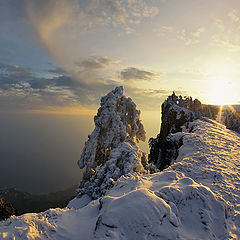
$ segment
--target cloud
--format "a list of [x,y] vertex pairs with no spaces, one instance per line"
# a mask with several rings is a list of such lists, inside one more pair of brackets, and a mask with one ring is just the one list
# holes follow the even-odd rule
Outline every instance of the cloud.
[[[84,59],[78,63],[77,71],[69,73],[60,68],[41,70],[26,68],[15,65],[0,63],[0,109],[8,109],[6,108],[15,109],[41,109],[47,106],[57,106],[82,105],[82,104],[91,105],[97,104],[101,96],[112,89],[117,85],[116,82],[106,77],[104,71],[108,69],[108,67],[115,63],[116,61],[104,56],[97,56]],[[78,74],[78,78],[74,78],[71,76]]]
[[169,39],[173,39],[182,41],[186,46],[198,44],[199,43],[199,39],[204,32],[205,32],[205,28],[203,27],[199,27],[194,30],[188,30],[183,28],[181,29],[177,29],[171,26],[161,26],[160,28],[156,29],[154,29],[154,33],[155,31],[159,36],[163,37],[167,37]]
[[200,36],[204,31],[205,33],[205,28],[201,27],[199,28],[193,32],[192,31],[192,36],[196,37],[196,38],[200,37]]
[[109,7],[110,11],[112,15],[112,21],[114,25],[122,24],[126,23],[127,17],[128,19],[128,14],[126,10],[121,4],[119,1],[111,0],[107,0],[106,3]]
[[[59,75],[62,70],[58,69],[53,69],[42,71],[44,70],[39,70],[23,67],[17,66],[19,65],[14,65],[2,63],[0,63],[0,88],[9,89],[17,85],[19,89],[21,85],[23,88],[30,87],[34,89],[43,89],[49,86],[57,85],[59,81],[61,75]],[[36,76],[37,75],[42,75],[42,77]]]
[[125,0],[121,1],[111,0],[102,0],[98,1],[94,0],[37,0],[35,1],[27,0],[27,6],[29,18],[42,40],[46,40],[52,37],[53,34],[57,29],[68,26],[73,27],[72,30],[77,26],[79,31],[89,29],[96,26],[103,26],[109,25],[117,27],[125,27],[125,24],[130,24],[135,22],[136,18],[140,21],[144,18],[153,17],[158,14],[158,8],[152,4],[145,0]]
[[58,31],[67,24],[70,27],[72,27],[71,18],[72,13],[73,15],[73,10],[75,6],[74,1],[69,1],[69,3],[64,0],[57,0],[59,1],[52,0],[46,1],[48,0],[35,0],[37,1],[26,0],[27,6],[26,5],[28,20],[32,25],[34,29],[39,40],[51,56],[52,56],[60,63],[62,63],[62,59],[63,55],[68,56],[64,49],[59,44],[61,39],[57,34]]
[[81,61],[75,64],[79,67],[81,67],[87,70],[100,69],[104,69],[112,65],[113,64],[118,62],[111,59],[106,56],[92,56],[88,58]]
[[126,89],[126,94],[132,98],[137,105],[139,109],[143,109],[146,111],[156,111],[160,110],[161,105],[166,98],[170,95],[171,95],[173,91],[178,95],[182,95],[183,96],[190,95],[185,91],[173,89],[172,90],[162,89],[155,89],[147,88],[143,89],[135,87],[128,86]]
[[0,92],[1,108],[5,104],[12,108],[31,108],[35,106],[44,105],[62,105],[77,102],[78,99],[72,91],[73,81],[70,77],[61,75],[56,76],[56,72],[60,72],[60,69],[55,69],[53,76],[52,70],[48,71],[42,71],[38,72],[34,69],[26,68],[15,65],[0,63]]
[[225,26],[223,20],[219,19],[220,18],[215,18],[214,20],[214,24],[217,28],[219,30],[224,31],[225,30]]
[[160,74],[156,74],[156,73],[144,70],[133,67],[129,67],[120,72],[120,78],[125,81],[137,81],[141,80],[150,81],[156,79],[154,78]]
[[[1,64],[0,71],[0,111],[20,111],[28,113],[42,114],[81,115],[93,114],[99,103],[99,98],[122,83],[103,77],[91,82],[87,82],[92,76],[86,75],[86,81],[77,81],[65,72],[58,68],[54,69],[46,70],[46,72],[41,72],[42,77],[38,77],[40,73],[35,74],[34,69],[24,68],[20,66]],[[153,89],[148,87],[142,88],[131,85],[133,84],[125,84],[126,94],[134,99],[140,109],[156,111],[156,104],[160,106],[166,97],[172,93],[172,90],[160,89]],[[131,67],[125,69],[120,73],[123,80],[129,83],[133,81],[151,81],[156,78],[157,74],[153,72]],[[89,65],[89,58],[80,61],[81,69],[84,65],[84,71],[101,71],[107,69],[114,61],[106,57],[100,57],[92,58]],[[84,77],[84,74],[80,70],[80,77]],[[6,76],[6,71],[2,71],[3,67],[8,70]],[[180,91],[175,91],[179,94],[186,94]],[[25,77],[22,76],[24,72]]]
[[[91,48],[87,49],[84,44],[89,34],[93,35],[98,31],[103,30],[108,33],[116,31],[129,34],[134,32],[135,27],[146,19],[155,17],[158,13],[157,3],[152,2],[145,0],[125,0],[121,1],[111,0],[26,0],[27,17],[39,40],[48,52],[57,62],[62,68],[49,70],[45,73],[36,75],[31,73],[27,77],[24,82],[24,86],[18,82],[11,85],[7,83],[6,88],[11,88],[15,89],[17,85],[21,88],[22,94],[28,94],[33,93],[40,99],[47,103],[51,100],[55,103],[59,94],[61,97],[60,104],[68,103],[71,101],[77,101],[82,103],[93,104],[97,103],[101,96],[119,84],[119,80],[113,77],[115,72],[114,68],[118,61],[111,59],[106,56],[92,56],[88,57],[91,53]],[[149,80],[155,77],[154,73],[142,70],[138,72],[138,76],[146,79]],[[20,76],[15,75],[14,80]],[[84,38],[84,42],[80,40]]]
[[176,32],[176,36],[178,39],[183,41],[186,46],[191,45],[193,45],[199,43],[199,39],[201,34],[205,32],[205,28],[201,27],[193,31],[187,31],[184,29],[177,31]]
[[145,17],[152,17],[156,16],[159,12],[159,10],[156,6],[152,5],[148,5],[146,1],[140,0],[128,0],[128,7],[131,11],[133,16],[138,17],[144,16]]
[[87,89],[96,84],[101,84],[105,85],[112,84],[112,82],[117,82],[112,79],[114,71],[114,70],[119,62],[118,60],[110,59],[109,57],[105,56],[91,56],[76,62],[74,67],[67,73],[71,76],[72,76],[76,83]]
[[[0,110],[12,110],[17,111],[21,110],[27,112],[46,114],[63,114],[65,111],[72,115],[76,109],[76,114],[85,114],[87,106],[98,106],[100,97],[122,83],[115,81],[111,78],[106,77],[104,72],[110,66],[116,62],[106,57],[98,56],[84,59],[78,63],[80,78],[86,77],[86,80],[77,81],[66,72],[58,68],[39,72],[36,75],[36,70],[13,65],[0,64]],[[170,92],[163,89],[158,90],[150,89],[133,88],[131,85],[126,85],[127,94],[136,99],[140,106],[149,109],[153,106],[154,101],[161,102]],[[135,81],[139,80],[150,81],[156,78],[159,74],[153,72],[131,67],[125,69],[120,73],[122,78],[127,82]],[[96,71],[103,71],[101,76],[92,73]],[[113,75],[117,72],[112,72]]]
[[239,14],[238,10],[234,9],[233,9],[228,13],[228,17],[230,17],[232,21],[238,23],[240,21]]
[[55,68],[53,69],[49,69],[48,72],[51,73],[59,75],[62,75],[67,73],[64,69],[60,68]]
[[164,36],[169,35],[167,34],[172,34],[174,32],[174,28],[172,26],[168,26],[164,25],[159,28],[154,29],[153,31],[157,33],[158,35],[163,37]]
[[213,44],[219,47],[229,49],[227,50],[234,51],[239,51],[240,49],[240,39],[239,35],[225,36],[223,36],[216,34],[212,36],[212,40]]
[[12,73],[19,74],[28,74],[32,71],[31,70],[30,68],[24,68],[17,65],[5,64],[7,63],[0,62],[0,73],[4,73],[7,74],[11,73],[12,75]]
[[29,68],[23,68],[17,65],[13,65],[2,63],[0,61],[0,88],[5,89],[5,90],[14,87],[16,84],[18,87],[24,84],[22,83],[24,82],[28,79],[31,78],[31,72]]
[[67,65],[76,63],[76,52],[82,53],[80,52],[82,45],[81,39],[90,32],[94,33],[103,29],[109,33],[110,32],[117,28],[119,33],[122,32],[129,34],[133,32],[136,25],[148,18],[152,18],[158,14],[158,8],[154,5],[158,4],[144,0],[140,0],[136,1],[132,0],[125,0],[121,1],[111,0],[34,0],[36,1],[26,0],[27,15],[29,21],[33,27],[39,40],[47,50],[50,55],[54,57],[61,66],[65,69]]
[[212,36],[212,44],[216,45],[216,46],[227,49],[231,51],[239,51],[240,49],[240,26],[239,28],[240,16],[239,11],[235,9],[233,9],[229,12],[224,16],[222,16],[222,19],[218,18],[214,18],[214,24],[217,28],[217,30]]

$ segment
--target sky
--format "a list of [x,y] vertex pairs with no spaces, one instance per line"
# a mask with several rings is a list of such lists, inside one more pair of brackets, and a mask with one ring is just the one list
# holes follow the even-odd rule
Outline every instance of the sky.
[[[93,129],[93,117],[99,105],[99,98],[120,84],[124,86],[126,94],[134,100],[142,113],[142,119],[149,138],[155,136],[159,130],[160,122],[160,107],[165,98],[174,91],[184,96],[190,95],[204,103],[215,104],[240,104],[240,80],[240,1],[233,0],[118,0],[0,0],[0,104],[1,124],[0,129],[1,137],[0,158],[3,165],[0,183],[18,187],[33,191],[36,185],[39,191],[48,191],[65,187],[77,182],[80,174],[76,164],[87,136]],[[45,180],[39,180],[46,169]],[[32,165],[30,172],[27,167],[30,161]],[[147,151],[147,142],[141,146]],[[16,173],[16,167],[23,174]]]

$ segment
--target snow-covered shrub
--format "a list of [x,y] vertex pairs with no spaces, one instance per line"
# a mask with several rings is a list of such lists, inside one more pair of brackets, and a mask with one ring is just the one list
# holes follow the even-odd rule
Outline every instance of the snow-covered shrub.
[[101,98],[101,105],[96,116],[94,118],[95,128],[91,135],[89,135],[79,161],[78,162],[79,167],[84,170],[82,182],[80,187],[78,190],[79,195],[87,194],[94,198],[101,196],[109,188],[113,185],[113,182],[117,180],[120,176],[135,172],[142,173],[146,171],[147,165],[147,161],[144,153],[139,150],[136,144],[139,141],[145,141],[145,131],[140,119],[140,111],[136,109],[136,104],[129,98],[124,95],[123,87],[117,87],[105,96]]

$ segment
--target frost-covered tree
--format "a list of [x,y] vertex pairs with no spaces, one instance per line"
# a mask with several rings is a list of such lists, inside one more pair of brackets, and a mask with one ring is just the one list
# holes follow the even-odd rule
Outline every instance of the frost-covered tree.
[[146,171],[147,165],[145,154],[138,149],[136,142],[145,141],[145,131],[142,123],[140,119],[140,111],[136,109],[136,105],[131,98],[125,96],[124,93],[123,87],[116,87],[116,88],[105,96],[101,98],[101,105],[96,116],[94,118],[95,128],[91,135],[89,135],[79,161],[78,162],[80,169],[84,169],[83,178],[79,189],[78,190],[79,195],[86,194],[90,195],[92,198],[96,198],[104,194],[106,190],[112,186],[113,182],[117,180],[120,176],[135,172],[142,173]]

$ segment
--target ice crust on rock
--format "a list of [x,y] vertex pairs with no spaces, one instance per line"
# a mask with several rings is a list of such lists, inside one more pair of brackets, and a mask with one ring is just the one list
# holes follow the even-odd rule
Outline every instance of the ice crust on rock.
[[147,166],[147,162],[145,154],[137,148],[136,142],[141,141],[145,141],[145,131],[140,119],[140,111],[136,109],[136,105],[131,98],[125,96],[122,86],[116,88],[105,96],[101,98],[101,105],[96,116],[94,117],[95,127],[94,131],[89,136],[77,165],[82,169],[84,168],[83,179],[80,188],[77,190],[79,195],[89,194],[94,200],[106,192],[121,175],[131,174],[135,172],[140,173],[146,172]]

